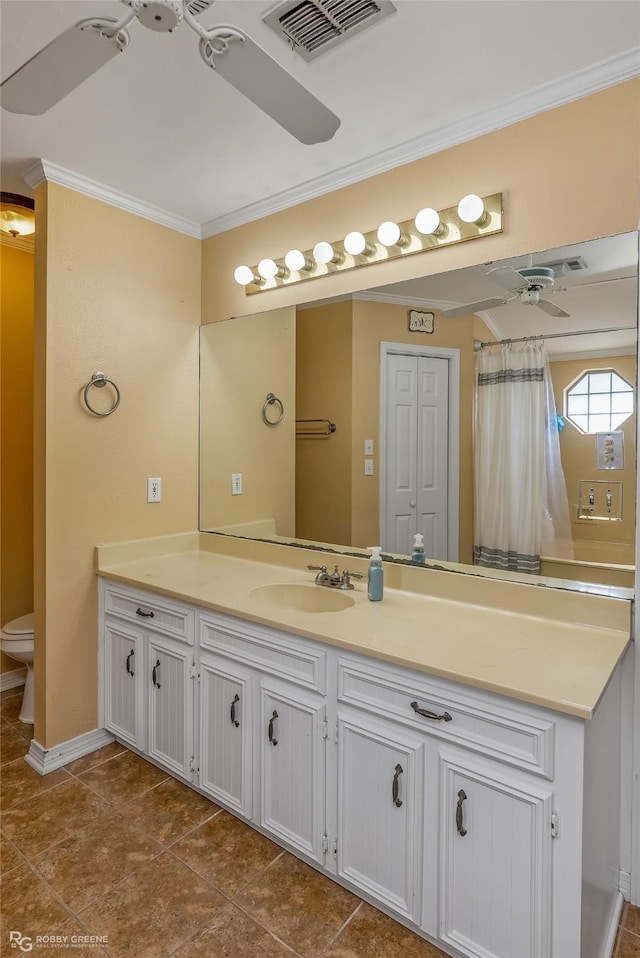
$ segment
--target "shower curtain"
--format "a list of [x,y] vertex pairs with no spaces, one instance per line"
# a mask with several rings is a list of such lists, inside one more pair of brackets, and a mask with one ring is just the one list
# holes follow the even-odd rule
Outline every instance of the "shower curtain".
[[522,344],[508,343],[482,349],[478,354],[476,372],[475,473],[475,516],[474,561],[477,565],[511,571],[540,573],[540,553],[552,552],[555,537],[571,539],[569,513],[565,482],[561,466],[557,419],[549,368],[544,344],[528,341]]

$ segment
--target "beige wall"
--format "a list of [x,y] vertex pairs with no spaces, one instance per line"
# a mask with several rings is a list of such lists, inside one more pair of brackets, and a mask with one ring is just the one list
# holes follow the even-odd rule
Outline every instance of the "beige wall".
[[[0,320],[1,391],[0,458],[2,463],[0,497],[1,552],[0,605],[0,625],[33,610],[33,396],[34,380],[33,359],[34,253],[2,243],[0,247]],[[2,654],[1,671],[15,670],[21,666],[13,660]]]
[[[560,434],[561,459],[567,487],[573,538],[607,542],[635,543],[636,421],[635,413],[618,428],[624,433],[624,470],[598,471],[596,467],[596,444],[595,435],[584,435],[567,420]],[[623,482],[623,520],[619,522],[581,520],[577,518],[580,480]],[[636,388],[636,356],[623,356],[554,362],[550,364],[557,410],[562,414],[564,389],[586,370],[595,369],[613,369]]]
[[352,306],[350,300],[314,308],[297,310],[296,322],[296,419],[327,419],[336,424],[336,431],[327,438],[300,438],[296,440],[296,514],[295,535],[300,538],[346,545],[352,544],[351,516],[352,392]]
[[[36,565],[35,584],[36,638],[36,739],[47,748],[97,727],[97,591],[93,565],[95,544],[165,534],[195,528],[197,515],[198,343],[200,315],[200,241],[51,183],[37,190],[36,323]],[[80,399],[84,386],[98,369],[117,382],[122,397],[119,409],[107,418],[90,416]],[[146,479],[150,476],[162,477],[162,502],[146,503]]]
[[[269,519],[275,520],[278,535],[294,535],[295,497],[295,310],[286,307],[267,316],[246,317],[202,328],[201,391],[201,483],[200,528],[207,529]],[[262,408],[269,392],[278,397],[284,406],[283,420],[275,426],[267,426],[262,419]],[[232,473],[242,474],[242,495],[232,495]],[[269,419],[277,419],[279,409],[271,403],[266,411]]]
[[[203,241],[203,321],[209,322],[375,286],[630,230],[637,229],[638,125],[639,80],[633,80],[436,154],[419,160]],[[505,208],[505,230],[500,234],[247,297],[233,279],[233,269],[240,263],[256,264],[263,256],[281,257],[290,247],[311,248],[318,239],[338,240],[353,228],[367,231],[390,217],[404,221],[426,204],[445,209],[471,190],[484,195],[503,191]]]

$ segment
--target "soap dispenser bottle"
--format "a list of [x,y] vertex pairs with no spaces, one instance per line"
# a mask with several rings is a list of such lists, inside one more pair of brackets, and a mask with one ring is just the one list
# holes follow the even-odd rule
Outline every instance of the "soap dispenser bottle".
[[413,543],[413,549],[411,558],[413,563],[421,564],[425,564],[424,540],[422,534],[418,533],[414,536]]
[[368,570],[367,583],[367,593],[369,601],[380,601],[383,597],[383,583],[384,573],[381,556],[381,547],[368,547],[371,554]]

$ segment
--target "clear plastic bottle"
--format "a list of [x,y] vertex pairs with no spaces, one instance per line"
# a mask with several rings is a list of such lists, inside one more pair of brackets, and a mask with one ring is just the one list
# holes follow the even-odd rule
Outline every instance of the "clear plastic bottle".
[[381,555],[381,546],[367,547],[372,554],[369,563],[367,581],[367,593],[369,601],[380,601],[383,597],[383,585],[384,573]]
[[424,540],[423,535],[418,533],[414,536],[413,545],[413,549],[411,558],[413,563],[421,564],[425,564]]

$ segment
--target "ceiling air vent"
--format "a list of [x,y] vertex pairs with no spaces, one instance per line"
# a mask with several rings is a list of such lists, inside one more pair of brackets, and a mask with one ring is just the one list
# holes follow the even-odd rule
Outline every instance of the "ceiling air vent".
[[286,0],[274,7],[263,16],[263,21],[277,33],[307,61],[314,59],[350,38],[366,28],[395,12],[395,8],[389,0]]
[[210,7],[215,0],[189,0],[187,7],[192,15],[197,16],[202,13]]
[[541,263],[536,265],[542,265],[553,269],[555,274],[556,279],[574,272],[587,269],[587,265],[581,256],[574,256],[553,261]]

